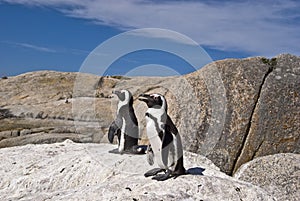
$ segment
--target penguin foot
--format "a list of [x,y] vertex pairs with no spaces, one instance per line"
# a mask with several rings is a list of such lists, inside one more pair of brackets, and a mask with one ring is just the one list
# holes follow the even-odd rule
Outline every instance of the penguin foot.
[[116,148],[117,149],[110,150],[107,152],[115,154],[120,154],[119,150]]
[[147,149],[147,146],[145,145],[134,145],[131,149],[131,151],[130,149],[131,154],[145,154]]
[[166,174],[158,174],[152,178],[153,180],[162,181],[167,180],[169,177],[170,179],[171,173],[168,169],[165,173]]
[[164,169],[159,168],[156,168],[152,169],[146,172],[144,175],[146,177],[157,175],[158,173],[164,171]]

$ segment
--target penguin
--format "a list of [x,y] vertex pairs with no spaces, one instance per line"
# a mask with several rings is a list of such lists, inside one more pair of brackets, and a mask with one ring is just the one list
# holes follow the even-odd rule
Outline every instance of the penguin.
[[127,90],[116,91],[111,92],[118,97],[118,103],[116,119],[112,122],[109,128],[108,135],[108,139],[111,144],[116,134],[118,141],[118,149],[109,152],[116,153],[144,154],[146,149],[142,146],[138,146],[139,131],[138,127],[138,123],[133,107],[133,99],[132,94]]
[[[178,131],[176,127],[167,113],[167,104],[166,100],[164,96],[160,94],[142,94],[139,96],[139,100],[144,102],[147,104],[148,108],[145,114],[146,122],[146,129],[148,138],[150,142],[150,147],[147,151],[148,157],[148,162],[150,165],[153,164],[153,159],[160,168],[155,168],[149,171],[144,174],[145,177],[153,176],[152,179],[162,181],[172,177],[176,177],[182,175],[186,173],[183,162],[183,150],[182,145],[181,138]],[[164,172],[164,174],[157,174],[161,172]]]

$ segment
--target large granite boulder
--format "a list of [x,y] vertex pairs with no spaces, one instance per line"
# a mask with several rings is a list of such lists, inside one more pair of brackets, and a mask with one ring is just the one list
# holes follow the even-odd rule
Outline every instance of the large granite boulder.
[[243,59],[244,60],[231,59],[215,62],[206,66],[201,70],[186,76],[198,94],[199,106],[193,113],[200,111],[205,114],[198,121],[193,119],[193,125],[189,127],[190,132],[183,134],[187,150],[198,153],[204,154],[209,158],[227,174],[231,174],[235,164],[236,160],[240,153],[243,147],[244,140],[249,129],[252,113],[256,105],[257,98],[264,79],[269,70],[269,66],[261,62],[261,58],[257,58]]
[[234,178],[248,182],[261,187],[275,196],[278,200],[293,201],[300,200],[300,154],[284,153],[282,154],[278,154],[261,157],[255,159],[241,166],[234,175]]
[[238,158],[235,170],[244,163],[251,160],[256,157],[279,153],[300,153],[300,73],[300,61],[299,57],[288,55],[280,55],[274,61],[272,70],[265,80],[260,93],[257,105],[252,116],[250,129],[245,141],[241,154]]
[[202,156],[188,152],[183,153],[185,158],[184,163],[190,174],[185,175],[160,182],[143,177],[143,174],[152,167],[147,164],[145,155],[121,155],[107,152],[117,146],[106,144],[77,144],[68,140],[62,143],[58,143],[47,145],[29,145],[0,149],[1,166],[0,171],[0,200],[37,200],[221,200],[242,200],[246,201],[259,200],[276,200],[276,198],[262,188],[243,181],[240,181],[224,174],[209,160]]

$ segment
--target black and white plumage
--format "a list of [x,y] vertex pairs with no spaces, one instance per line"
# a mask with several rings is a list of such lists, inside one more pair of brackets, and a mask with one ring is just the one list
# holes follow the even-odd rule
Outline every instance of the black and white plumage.
[[119,91],[112,91],[118,98],[118,105],[116,118],[111,124],[109,128],[108,137],[109,143],[113,143],[114,136],[116,135],[118,139],[118,148],[117,152],[121,153],[125,153],[140,154],[145,153],[145,148],[138,146],[138,140],[139,136],[138,123],[133,107],[133,98],[131,93],[127,90],[123,90]]
[[[176,127],[167,113],[167,103],[165,97],[159,94],[142,94],[139,96],[139,100],[144,102],[148,105],[148,109],[145,115],[146,117],[146,124],[147,135],[151,145],[150,156],[153,154],[154,160],[158,165],[160,167],[151,170],[145,173],[145,177],[151,176],[155,176],[152,178],[160,181],[165,180],[171,177],[180,175],[185,174],[185,169],[183,165],[183,150],[180,136]],[[157,174],[161,172],[165,172],[165,174]],[[149,161],[152,162],[151,156]]]

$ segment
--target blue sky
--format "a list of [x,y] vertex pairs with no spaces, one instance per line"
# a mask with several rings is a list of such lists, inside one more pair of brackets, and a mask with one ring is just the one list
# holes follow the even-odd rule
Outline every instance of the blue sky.
[[[127,31],[145,28],[160,28],[174,31],[188,37],[200,45],[212,60],[218,60],[226,58],[241,58],[253,56],[261,56],[272,57],[282,53],[289,53],[300,56],[300,1],[254,1],[186,1],[126,0],[122,1],[86,0],[0,0],[0,76],[10,76],[30,71],[43,70],[78,71],[90,53],[97,47],[106,41]],[[148,68],[151,72],[156,71],[153,65],[174,69],[179,74],[187,73],[202,66],[192,67],[190,63],[177,55],[157,49],[149,51],[146,46],[143,51],[130,52],[120,58],[116,58],[105,74],[125,74],[134,69]],[[163,44],[166,36],[146,34],[143,39],[160,38]],[[188,46],[177,39],[172,42],[182,44],[181,48],[183,52]],[[114,45],[114,50],[119,49],[118,45]],[[126,42],[122,47],[126,46]]]

